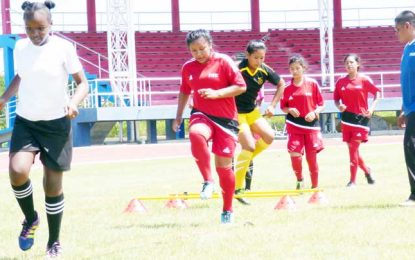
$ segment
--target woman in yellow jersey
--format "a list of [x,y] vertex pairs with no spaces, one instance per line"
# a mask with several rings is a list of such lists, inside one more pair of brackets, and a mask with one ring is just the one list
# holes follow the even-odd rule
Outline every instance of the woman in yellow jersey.
[[[258,94],[266,81],[276,86],[276,91],[272,100],[265,112],[265,116],[273,116],[275,108],[281,97],[285,86],[284,80],[272,69],[264,63],[267,48],[264,42],[257,40],[251,40],[248,44],[246,50],[246,58],[239,63],[239,68],[243,76],[247,86],[247,92],[235,97],[238,111],[238,118],[240,130],[238,136],[239,141],[242,147],[242,150],[237,159],[236,168],[236,175],[235,194],[241,194],[243,191],[245,176],[251,160],[270,145],[274,139],[274,131],[261,114],[260,109],[257,105],[256,101]],[[242,197],[237,200],[244,204],[250,204],[247,200]],[[258,139],[254,138],[254,134],[260,137]]]

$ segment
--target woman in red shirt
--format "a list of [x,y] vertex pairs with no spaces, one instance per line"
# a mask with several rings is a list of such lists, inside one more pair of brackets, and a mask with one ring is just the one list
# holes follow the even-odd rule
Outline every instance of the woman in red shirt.
[[[356,182],[356,176],[358,167],[364,171],[368,184],[373,184],[375,183],[369,167],[367,167],[359,152],[360,143],[368,141],[369,128],[368,124],[379,99],[380,90],[373,83],[369,77],[359,73],[360,63],[360,58],[355,54],[347,54],[344,59],[344,64],[348,74],[340,78],[336,83],[334,94],[334,100],[337,107],[342,113],[341,122],[343,141],[348,144],[350,160],[350,180],[346,187],[353,187]],[[370,109],[368,105],[368,94],[370,93],[374,96]]]
[[223,211],[221,215],[221,223],[231,223],[233,218],[232,207],[233,194],[235,189],[235,178],[232,163],[237,140],[238,126],[237,110],[234,97],[246,91],[246,84],[234,61],[228,56],[212,51],[212,39],[208,31],[200,29],[188,33],[186,37],[187,46],[194,58],[185,63],[182,68],[182,82],[180,88],[176,118],[172,129],[176,131],[182,122],[182,116],[190,95],[193,101],[189,127],[189,136],[192,154],[203,177],[204,183],[200,195],[202,200],[212,198],[214,184],[211,172],[209,147],[207,142],[212,141],[212,151],[215,155],[215,163],[222,191],[223,203]]
[[313,79],[304,76],[307,65],[303,57],[295,54],[289,61],[289,70],[292,75],[292,79],[290,83],[285,89],[280,104],[282,111],[287,114],[286,119],[286,126],[288,137],[287,147],[291,158],[292,166],[297,179],[296,189],[301,189],[305,186],[303,185],[302,166],[302,157],[305,151],[311,178],[311,188],[318,188],[318,175],[319,171],[317,161],[317,153],[324,149],[319,124],[319,115],[324,107],[324,102],[317,82]]

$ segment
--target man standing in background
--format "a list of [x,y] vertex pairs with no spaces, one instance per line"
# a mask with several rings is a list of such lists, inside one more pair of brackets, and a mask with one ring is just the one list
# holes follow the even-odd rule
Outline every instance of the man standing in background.
[[415,206],[415,13],[407,10],[401,12],[395,19],[395,28],[399,41],[405,44],[401,61],[401,74],[400,78],[403,104],[401,113],[398,118],[398,127],[405,128],[404,141],[404,152],[411,192],[409,198],[400,204],[400,206]]

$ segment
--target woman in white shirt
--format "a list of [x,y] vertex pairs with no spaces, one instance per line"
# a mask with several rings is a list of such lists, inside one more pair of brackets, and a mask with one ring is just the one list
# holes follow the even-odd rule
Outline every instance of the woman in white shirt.
[[[0,98],[0,109],[4,107],[5,103],[17,93],[18,99],[15,122],[10,145],[9,176],[13,191],[25,218],[19,238],[19,245],[22,250],[27,250],[31,248],[34,242],[34,233],[39,224],[39,216],[34,208],[32,185],[28,174],[38,152],[43,165],[44,173],[43,185],[45,194],[45,205],[49,230],[49,237],[46,253],[48,257],[55,257],[61,255],[61,248],[59,238],[61,222],[64,206],[64,199],[62,185],[63,171],[69,170],[72,157],[72,143],[71,120],[78,115],[77,105],[84,99],[88,92],[87,82],[80,62],[74,47],[70,42],[55,36],[49,35],[52,23],[50,9],[56,5],[49,0],[43,3],[25,1],[22,5],[27,37],[16,42],[15,53],[16,74],[10,85]],[[70,99],[67,94],[68,77],[70,73],[77,84],[77,90]]]

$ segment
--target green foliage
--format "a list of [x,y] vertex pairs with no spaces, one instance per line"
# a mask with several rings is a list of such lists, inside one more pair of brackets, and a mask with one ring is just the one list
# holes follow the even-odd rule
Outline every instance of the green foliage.
[[[4,129],[6,125],[5,114],[5,112],[3,108],[1,111],[0,109],[0,129]],[[5,90],[5,86],[4,77],[2,76],[0,76],[0,95],[2,95],[3,94]]]
[[380,112],[375,112],[374,114],[382,118],[387,124],[390,129],[396,129],[397,127],[397,116],[396,111],[384,111]]
[[[118,137],[120,129],[120,122],[117,122],[119,123],[115,124],[108,135],[108,137],[112,138],[117,137]],[[123,121],[121,124],[122,124],[122,128],[124,134],[125,133],[127,128],[126,122]]]
[[274,130],[277,130],[282,131],[284,127],[285,123],[285,116],[273,116],[275,117],[267,118],[267,120],[271,126],[272,126]]
[[0,93],[2,94],[4,92],[5,88],[5,84],[4,77],[2,76],[0,76]]
[[[140,136],[146,136],[147,134],[147,122],[145,121],[135,121],[136,125],[137,135]],[[166,131],[166,127],[165,120],[157,120],[156,124],[157,128],[157,134],[160,135],[165,135]],[[114,126],[111,130],[108,136],[110,138],[115,138],[119,136],[120,123],[119,125],[119,123],[114,125]],[[127,133],[127,122],[123,120],[122,124],[122,128],[124,135]],[[183,122],[185,122],[185,129],[188,129],[188,121],[187,119]]]
[[[146,136],[147,126],[146,121],[135,121],[136,125],[137,133],[137,135],[142,136]],[[120,124],[118,123],[114,125],[114,126],[111,130],[108,136],[110,138],[114,138],[119,136]],[[157,132],[164,135],[165,131],[165,122],[163,121],[158,120],[156,124],[157,126]],[[127,132],[127,121],[122,121],[122,130],[124,134],[124,136]]]

